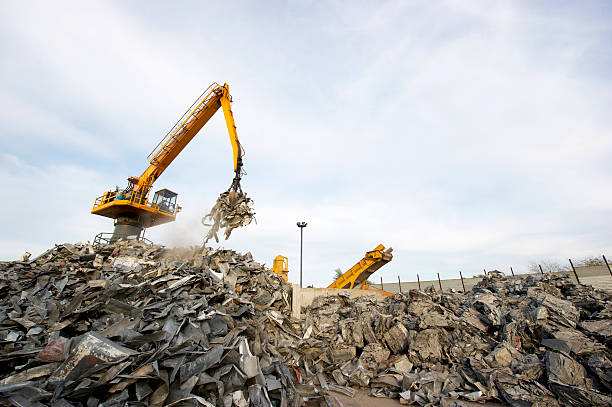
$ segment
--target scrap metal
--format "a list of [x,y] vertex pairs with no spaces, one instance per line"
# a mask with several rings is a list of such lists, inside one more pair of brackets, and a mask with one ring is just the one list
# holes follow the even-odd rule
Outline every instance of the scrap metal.
[[210,228],[204,240],[205,245],[213,237],[218,244],[219,240],[218,233],[220,229],[224,229],[225,240],[227,240],[234,229],[243,226],[250,224],[255,218],[255,213],[252,207],[252,200],[247,197],[246,193],[231,190],[222,193],[209,213],[201,219],[203,225]]

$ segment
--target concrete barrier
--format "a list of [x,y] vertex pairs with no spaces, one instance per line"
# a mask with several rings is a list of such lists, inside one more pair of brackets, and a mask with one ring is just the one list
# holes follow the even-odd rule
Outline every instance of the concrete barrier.
[[382,294],[374,291],[363,290],[353,289],[355,290],[345,289],[317,288],[302,288],[295,283],[292,287],[293,290],[292,295],[292,316],[300,319],[302,308],[310,305],[316,297],[323,296],[337,295],[342,293],[346,293],[352,298],[360,296],[371,296],[381,299],[385,298]]

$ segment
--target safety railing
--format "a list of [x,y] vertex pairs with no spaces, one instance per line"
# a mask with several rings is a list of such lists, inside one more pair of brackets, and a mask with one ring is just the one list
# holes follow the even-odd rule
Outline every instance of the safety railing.
[[[94,239],[93,244],[94,247],[100,246],[102,244],[108,244],[114,242],[112,241],[113,233],[104,232],[100,232],[102,233],[97,234]],[[145,237],[138,236],[133,240],[141,241],[151,245],[154,243],[149,239],[145,238]]]
[[197,116],[197,115],[210,100],[215,95],[217,95],[221,86],[215,82],[208,87],[197,99],[156,146],[147,158],[152,165],[157,164],[159,159],[163,152],[168,151],[179,136]]
[[172,215],[176,214],[178,207],[175,203],[168,206],[162,206],[149,202],[144,195],[135,191],[126,193],[122,191],[117,191],[115,192],[108,192],[96,199],[92,209],[93,209],[114,201],[119,201],[133,203],[141,205]]

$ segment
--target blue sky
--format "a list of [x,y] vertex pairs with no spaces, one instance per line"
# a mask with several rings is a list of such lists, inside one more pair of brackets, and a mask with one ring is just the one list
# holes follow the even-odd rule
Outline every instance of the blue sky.
[[[204,2],[6,2],[0,4],[0,135],[2,142],[0,173],[7,196],[0,202],[3,218],[0,259],[16,259],[26,250],[38,254],[55,243],[91,240],[98,231],[112,231],[112,221],[89,214],[95,197],[145,170],[147,155],[195,98],[212,82],[229,82],[234,101],[233,109],[241,141],[246,150],[244,189],[254,198],[258,224],[236,231],[222,247],[252,252],[257,260],[270,264],[276,254],[288,255],[292,281],[298,281],[299,235],[296,220],[305,220],[304,283],[326,286],[335,268],[347,269],[379,243],[394,247],[395,259],[374,276],[387,280],[443,277],[478,274],[483,268],[525,271],[529,262],[544,259],[565,262],[567,258],[610,253],[612,231],[612,91],[612,9],[607,2],[483,2],[462,1],[384,2]],[[176,191],[184,210],[175,223],[147,230],[147,236],[168,246],[198,244],[205,232],[199,221],[232,179],[231,149],[222,116],[217,114],[155,184]]]

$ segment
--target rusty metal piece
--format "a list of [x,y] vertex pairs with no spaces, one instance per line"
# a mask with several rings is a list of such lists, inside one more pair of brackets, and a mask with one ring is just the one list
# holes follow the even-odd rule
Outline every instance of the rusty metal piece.
[[578,275],[571,259],[568,259],[570,264],[575,277],[578,284],[580,284],[580,281]]
[[612,271],[608,262],[605,256],[606,255],[602,255],[604,262],[605,263],[608,270],[611,276],[612,276]]
[[37,357],[42,361],[49,362],[63,362],[66,358],[66,353],[69,342],[68,338],[59,337],[51,339],[45,348],[39,353]]

